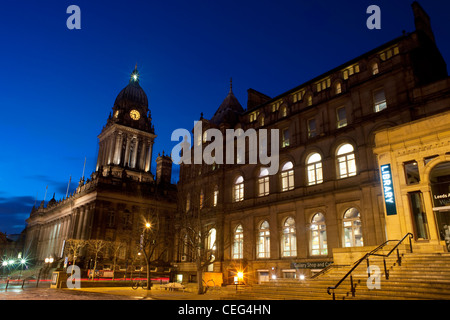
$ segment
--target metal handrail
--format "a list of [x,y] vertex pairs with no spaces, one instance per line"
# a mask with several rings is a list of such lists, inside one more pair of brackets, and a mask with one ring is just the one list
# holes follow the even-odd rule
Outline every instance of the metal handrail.
[[[378,246],[378,247],[367,253],[361,258],[355,262],[352,268],[340,279],[336,285],[327,288],[327,293],[331,296],[330,290],[333,290],[333,300],[335,300],[335,295],[334,290],[338,288],[343,281],[350,275],[351,287],[352,296],[354,296],[355,292],[353,284],[353,279],[351,273],[358,267],[360,263],[366,260],[369,267],[369,260],[368,260],[370,256],[382,256],[384,261],[385,274],[387,279],[389,278],[389,274],[387,270],[386,265],[384,258],[389,256],[397,248],[397,261],[401,266],[401,258],[399,254],[398,247],[409,235],[409,242],[410,252],[413,253],[411,240],[413,237],[413,233],[408,233],[400,240],[389,240]],[[380,250],[384,247],[390,242],[397,241],[398,243],[390,250],[388,254],[377,254],[376,252]],[[370,274],[367,275],[370,277]]]

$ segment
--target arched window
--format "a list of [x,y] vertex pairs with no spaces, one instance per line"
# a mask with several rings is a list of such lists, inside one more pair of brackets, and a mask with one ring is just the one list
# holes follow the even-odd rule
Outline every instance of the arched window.
[[335,85],[335,94],[339,94],[342,93],[342,86],[340,82],[337,82]]
[[236,178],[234,185],[234,202],[244,201],[244,180],[242,176],[240,176]]
[[375,75],[379,73],[379,68],[378,63],[373,63],[371,66],[372,75]]
[[311,106],[313,104],[312,100],[312,96],[310,93],[307,97],[306,102],[307,102],[307,106]]
[[190,209],[190,193],[187,193],[186,198],[186,211],[187,213]]
[[218,203],[219,189],[217,185],[215,185],[213,193],[213,206],[216,207]]
[[297,255],[296,238],[295,220],[291,217],[288,217],[285,221],[283,225],[282,234],[281,244],[282,248],[282,256],[285,257],[292,257]]
[[201,210],[204,206],[204,195],[203,188],[200,192],[199,201],[199,207]]
[[[216,249],[216,230],[215,228],[211,228],[208,235],[207,242],[207,248],[212,251],[210,259],[210,262],[213,262],[215,259],[214,253]],[[212,263],[208,265],[207,271],[210,272],[214,271],[214,266]]]
[[257,244],[257,258],[270,258],[270,235],[269,224],[267,221],[263,221],[259,226]]
[[359,211],[355,208],[349,208],[344,214],[343,221],[344,247],[356,247],[363,246],[363,239],[361,225],[360,215]]
[[321,156],[319,153],[314,153],[310,155],[309,155],[307,159],[308,184],[309,185],[313,185],[322,183],[323,181],[322,167]]
[[328,255],[327,244],[327,240],[326,229],[325,218],[323,214],[319,212],[313,216],[310,229],[311,229],[311,255]]
[[261,168],[260,170],[258,182],[258,196],[265,196],[269,194],[269,172],[267,168]]
[[356,165],[355,158],[354,149],[352,145],[347,143],[340,146],[337,151],[338,174],[338,178],[345,178],[356,175]]
[[243,257],[243,228],[241,224],[239,224],[235,229],[233,237],[232,256],[233,259],[242,259]]
[[282,191],[286,191],[294,189],[294,173],[293,166],[292,162],[289,161],[284,164],[281,170],[281,189]]

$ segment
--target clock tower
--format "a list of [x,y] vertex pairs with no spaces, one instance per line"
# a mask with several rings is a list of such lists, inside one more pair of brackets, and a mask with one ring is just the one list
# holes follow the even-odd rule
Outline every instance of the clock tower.
[[153,176],[150,171],[152,155],[152,149],[155,137],[154,128],[151,122],[151,115],[148,106],[148,100],[146,94],[139,84],[139,73],[136,66],[130,77],[129,83],[117,96],[107,122],[99,136],[99,150],[96,171],[102,170],[103,175],[111,174],[120,177],[127,176],[140,181],[153,181]]

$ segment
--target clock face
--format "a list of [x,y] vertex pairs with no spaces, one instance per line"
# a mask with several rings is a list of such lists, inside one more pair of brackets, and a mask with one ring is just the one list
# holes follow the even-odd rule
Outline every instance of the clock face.
[[130,116],[133,120],[137,120],[140,119],[140,114],[137,110],[134,110],[130,111]]

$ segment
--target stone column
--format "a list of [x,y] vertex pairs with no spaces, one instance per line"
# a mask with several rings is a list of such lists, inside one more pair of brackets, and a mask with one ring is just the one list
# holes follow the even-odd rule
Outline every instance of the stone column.
[[143,170],[145,169],[146,153],[148,148],[147,147],[147,143],[145,139],[142,140],[142,145],[141,152],[139,158],[138,169]]
[[125,152],[124,161],[124,166],[128,166],[130,165],[129,160],[130,154],[130,150],[131,138],[133,138],[129,135],[127,135],[127,139]]
[[147,151],[145,165],[145,172],[150,172],[151,167],[152,151],[152,147],[153,141],[149,140],[147,142]]
[[134,145],[132,157],[131,162],[131,168],[136,168],[137,160],[137,154],[139,145],[139,141],[137,137],[135,137],[134,140]]

